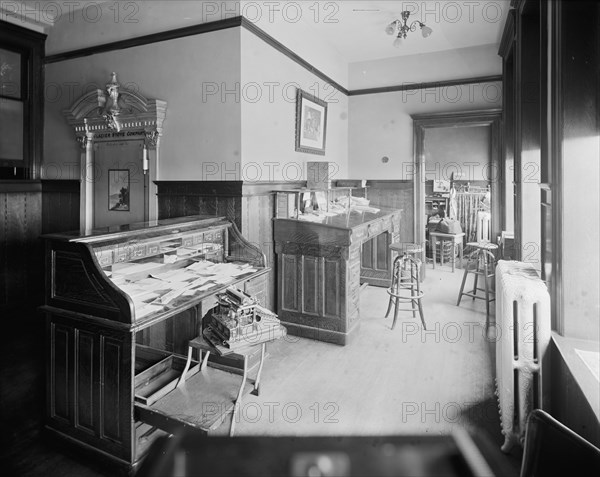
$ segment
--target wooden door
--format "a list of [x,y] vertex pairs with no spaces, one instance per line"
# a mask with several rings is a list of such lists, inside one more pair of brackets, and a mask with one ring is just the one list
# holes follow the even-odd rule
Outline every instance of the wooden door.
[[95,228],[133,223],[147,220],[146,176],[143,172],[142,160],[143,142],[139,140],[135,141],[121,141],[99,142],[94,145],[94,172],[93,195],[94,199],[93,214],[93,224]]

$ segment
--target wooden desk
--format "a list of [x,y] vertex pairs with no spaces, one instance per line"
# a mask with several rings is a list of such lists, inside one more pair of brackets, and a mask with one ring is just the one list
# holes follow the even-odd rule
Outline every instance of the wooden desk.
[[[381,208],[377,213],[352,211],[332,217],[327,217],[321,222],[311,222],[294,219],[274,219],[274,233],[275,249],[278,259],[277,288],[277,311],[279,318],[286,326],[290,334],[345,345],[359,327],[359,297],[361,282],[390,287],[392,254],[389,250],[390,243],[399,241],[400,219],[401,210]],[[378,243],[377,247],[381,253],[376,260],[379,275],[374,283],[373,267],[364,267],[372,264],[372,242]]]
[[[185,364],[189,341],[197,336],[203,315],[215,305],[215,295],[222,292],[229,286],[235,286],[260,299],[265,297],[269,270],[262,252],[243,238],[232,223],[221,217],[204,218],[195,216],[114,227],[86,232],[45,235],[47,276],[45,304],[41,309],[46,316],[47,338],[47,390],[46,427],[57,437],[108,458],[130,470],[142,459],[154,439],[189,426],[204,432],[216,425],[217,410],[192,409],[182,389],[176,387]],[[186,373],[186,393],[193,395],[210,388],[212,394],[207,402],[234,402],[239,392],[239,362],[232,363],[227,372],[209,367],[200,373],[197,361]],[[230,281],[209,279],[205,285],[192,286],[198,279],[193,267],[201,263],[222,270],[222,279],[229,268],[238,270],[227,277]],[[184,279],[172,285],[168,278],[172,273]],[[151,294],[143,301],[151,286]]]
[[[436,260],[437,243],[438,241],[442,244],[441,257],[441,265],[443,266],[444,257],[443,250],[443,243],[446,241],[452,241],[454,245],[459,243],[459,251],[460,265],[462,268],[463,252],[463,247],[462,245],[465,234],[464,232],[456,234],[449,234],[438,232],[430,232],[429,235],[432,243],[433,257],[433,267],[435,270]],[[456,271],[455,270],[455,254],[453,249],[451,257],[452,267],[452,272]]]

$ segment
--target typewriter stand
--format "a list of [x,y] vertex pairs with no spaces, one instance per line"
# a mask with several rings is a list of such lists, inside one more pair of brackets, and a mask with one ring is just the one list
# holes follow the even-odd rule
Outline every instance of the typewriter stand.
[[229,435],[233,437],[235,428],[236,415],[242,404],[243,393],[248,373],[248,356],[252,353],[255,346],[261,345],[261,355],[257,375],[254,381],[254,389],[252,393],[258,396],[259,392],[260,379],[264,361],[266,348],[266,342],[251,344],[232,350],[224,346],[215,346],[206,340],[200,335],[189,342],[187,360],[181,376],[176,387],[181,387],[185,385],[186,376],[191,364],[192,358],[192,349],[198,349],[200,353],[205,352],[200,369],[200,373],[205,370],[210,353],[213,352],[220,356],[233,355],[239,355],[243,361],[243,374],[238,394],[233,407],[233,411]]

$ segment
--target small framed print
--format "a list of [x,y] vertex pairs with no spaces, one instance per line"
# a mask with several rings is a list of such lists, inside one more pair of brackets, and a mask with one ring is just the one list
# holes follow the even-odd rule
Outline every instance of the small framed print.
[[450,181],[444,180],[434,180],[433,183],[433,192],[437,192],[446,193],[450,191]]
[[108,209],[111,211],[130,211],[130,171],[127,169],[108,169]]
[[298,89],[297,93],[296,116],[296,151],[322,155],[325,155],[327,116],[327,103],[313,96],[302,90]]

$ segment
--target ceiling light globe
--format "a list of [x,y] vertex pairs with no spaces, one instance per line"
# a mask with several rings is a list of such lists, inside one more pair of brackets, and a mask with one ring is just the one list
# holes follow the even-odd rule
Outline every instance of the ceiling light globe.
[[385,32],[389,35],[393,35],[395,32],[395,25],[393,22],[386,27]]
[[429,37],[432,33],[434,31],[430,28],[424,25],[423,26],[421,29],[422,35],[425,38]]
[[393,43],[393,46],[397,48],[399,48],[402,44],[402,39],[398,36]]

